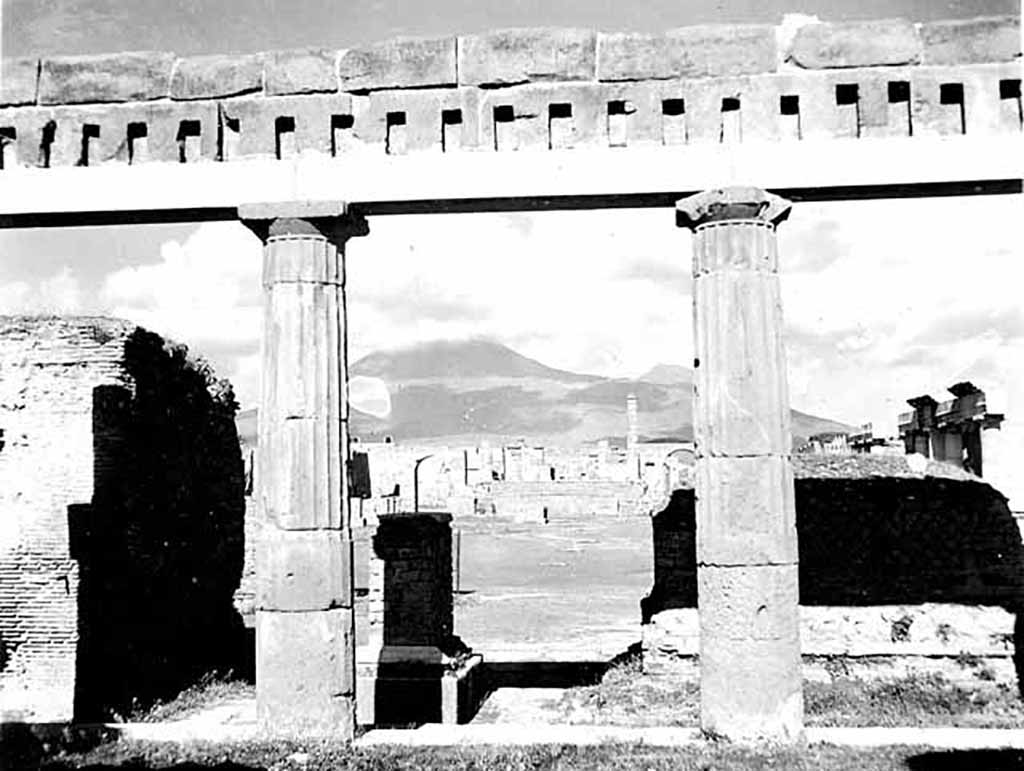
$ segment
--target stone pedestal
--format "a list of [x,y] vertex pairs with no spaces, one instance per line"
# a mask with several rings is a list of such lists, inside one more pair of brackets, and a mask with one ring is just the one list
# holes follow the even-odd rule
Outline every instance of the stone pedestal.
[[355,720],[354,617],[352,587],[352,543],[345,475],[347,451],[346,323],[344,285],[344,244],[350,236],[366,234],[365,222],[347,216],[343,202],[316,202],[242,206],[239,216],[264,242],[263,286],[265,299],[258,465],[256,472],[257,500],[262,526],[257,548],[256,647],[257,715],[264,732],[272,736],[353,738]]
[[802,735],[802,687],[800,666],[798,562],[793,483],[790,461],[791,441],[775,226],[788,215],[790,203],[754,188],[730,188],[698,194],[677,203],[679,224],[693,229],[695,357],[695,406],[698,596],[700,631],[701,726],[706,732],[736,740],[795,741]]
[[427,722],[463,722],[475,711],[474,670],[483,658],[470,652],[453,633],[452,550],[451,515],[445,512],[382,514],[371,542],[368,596],[368,645],[358,650],[357,667],[358,718],[359,724],[388,725]]

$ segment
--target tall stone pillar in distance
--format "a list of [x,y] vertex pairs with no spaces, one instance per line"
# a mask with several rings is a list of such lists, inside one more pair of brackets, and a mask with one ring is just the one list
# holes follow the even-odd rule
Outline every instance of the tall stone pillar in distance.
[[637,480],[642,476],[641,472],[638,442],[638,407],[637,396],[633,393],[628,393],[626,401],[627,427],[626,442],[627,459],[630,466],[630,475]]
[[259,445],[256,478],[260,533],[256,548],[257,592],[256,645],[257,712],[259,722],[269,736],[352,738],[355,724],[355,658],[352,545],[345,465],[348,456],[346,331],[344,246],[348,238],[368,232],[365,221],[348,215],[343,202],[298,202],[240,206],[239,217],[263,240],[264,329],[262,347],[262,383],[258,425]]
[[700,628],[701,727],[708,733],[742,741],[796,741],[802,737],[803,710],[799,624],[798,558],[791,454],[791,434],[775,227],[789,214],[790,202],[755,188],[728,188],[700,193],[677,202],[677,223],[693,230],[695,361],[695,405],[698,601]]

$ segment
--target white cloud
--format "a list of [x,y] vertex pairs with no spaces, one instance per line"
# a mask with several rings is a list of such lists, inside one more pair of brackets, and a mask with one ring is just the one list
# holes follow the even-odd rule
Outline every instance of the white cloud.
[[69,267],[65,267],[35,284],[22,280],[11,281],[0,284],[0,306],[7,314],[41,314],[68,315],[83,312],[83,298],[79,281]]
[[242,403],[250,403],[258,397],[258,368],[254,361],[262,327],[262,316],[259,283],[261,248],[257,238],[238,223],[201,224],[184,242],[167,241],[160,247],[160,262],[120,269],[109,275],[101,287],[101,299],[112,315],[123,317],[188,346],[213,361],[219,374],[231,378]]

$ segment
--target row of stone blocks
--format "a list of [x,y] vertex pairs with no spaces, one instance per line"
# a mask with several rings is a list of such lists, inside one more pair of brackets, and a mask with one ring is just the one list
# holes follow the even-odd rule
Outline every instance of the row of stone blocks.
[[76,106],[20,107],[0,110],[0,168],[82,166],[118,163],[228,161],[252,158],[288,159],[306,153],[343,157],[358,153],[399,155],[411,152],[436,152],[571,149],[874,137],[1004,134],[1021,131],[1020,64],[1012,62],[945,67],[902,67],[679,80],[590,84],[565,82],[521,85],[505,89],[451,88],[377,91],[366,95],[343,93],[266,98],[249,96],[184,102],[160,101]]
[[583,29],[525,29],[427,39],[396,39],[357,49],[280,51],[262,54],[179,57],[167,52],[138,52],[103,55],[4,60],[0,106],[175,99],[204,99],[258,93],[274,96],[310,93],[456,86],[493,87],[540,81],[587,81],[610,82],[730,76],[775,72],[790,65],[802,69],[913,65],[952,65],[1009,61],[1020,55],[1019,17],[1005,16],[915,24],[901,19],[837,23],[805,23],[792,31],[770,25],[704,25],[651,33],[604,33]]

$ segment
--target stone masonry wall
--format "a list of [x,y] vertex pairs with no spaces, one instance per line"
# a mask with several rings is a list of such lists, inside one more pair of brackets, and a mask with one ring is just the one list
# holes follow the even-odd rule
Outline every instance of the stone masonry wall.
[[244,668],[243,630],[230,601],[242,570],[243,478],[230,388],[187,352],[127,322],[106,318],[0,318],[0,426],[6,439],[0,453],[0,497],[5,515],[0,536],[0,709],[7,720],[47,721],[106,717],[140,703],[173,695],[193,678],[213,669]]
[[584,29],[525,29],[427,39],[396,39],[358,49],[277,51],[263,54],[178,57],[165,51],[4,60],[0,92],[0,167],[93,165],[111,163],[229,161],[246,158],[290,158],[308,151],[336,157],[359,152],[398,154],[421,151],[551,149],[822,138],[1004,133],[1021,131],[1019,17],[990,17],[916,24],[903,20],[805,24],[795,30],[767,25],[708,25],[650,33],[602,33]]
[[[799,542],[802,645],[805,657],[852,656],[888,673],[896,660],[914,660],[955,673],[964,661],[984,659],[1004,678],[1020,670],[1024,612],[1024,548],[1021,530],[1002,495],[976,477],[944,464],[930,463],[926,475],[912,472],[903,457],[848,456],[794,457],[797,526]],[[651,594],[643,600],[645,667],[655,671],[677,658],[692,660],[697,650],[694,491],[677,489],[669,506],[653,518],[655,581]]]

